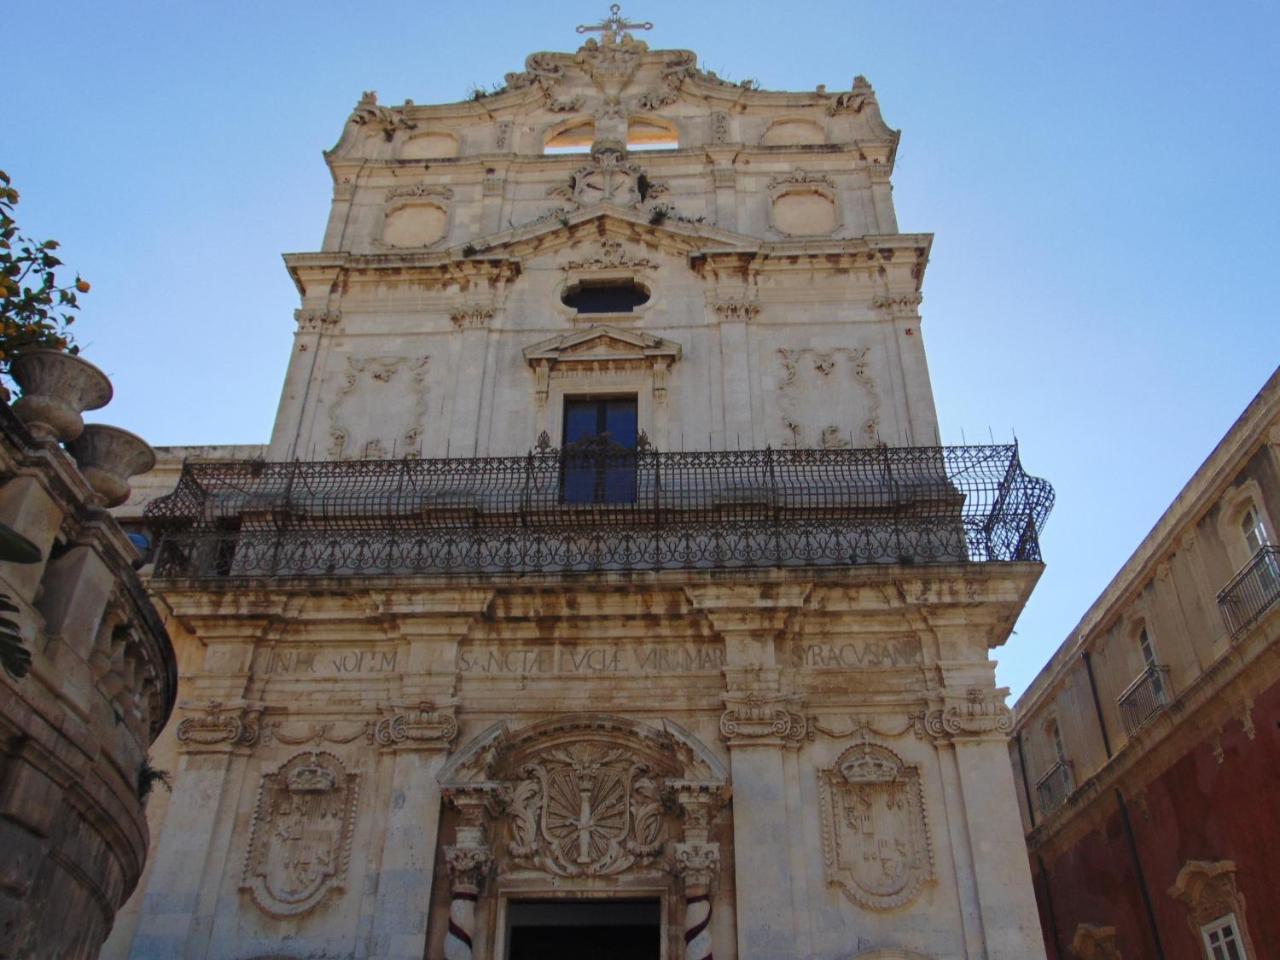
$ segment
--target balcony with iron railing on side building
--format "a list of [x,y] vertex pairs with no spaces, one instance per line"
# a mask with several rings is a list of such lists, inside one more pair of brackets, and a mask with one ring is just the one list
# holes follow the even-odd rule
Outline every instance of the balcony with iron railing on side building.
[[1218,594],[1217,602],[1232,639],[1238,639],[1280,601],[1280,547],[1273,545],[1263,545],[1244,568],[1240,570]]
[[1169,679],[1169,667],[1152,663],[1125,689],[1118,699],[1119,710],[1127,737],[1132,737],[1151,719],[1168,705],[1172,700]]
[[157,579],[308,576],[582,572],[908,564],[1040,562],[1039,535],[1054,498],[1049,484],[1024,472],[1014,446],[658,452],[642,440],[636,450],[596,442],[555,451],[546,443],[522,457],[290,462],[243,461],[187,463],[173,493],[150,504],[145,516],[157,540],[154,574]]
[[1070,760],[1060,757],[1040,778],[1036,784],[1036,789],[1041,815],[1047,816],[1063,804],[1075,788],[1073,764]]

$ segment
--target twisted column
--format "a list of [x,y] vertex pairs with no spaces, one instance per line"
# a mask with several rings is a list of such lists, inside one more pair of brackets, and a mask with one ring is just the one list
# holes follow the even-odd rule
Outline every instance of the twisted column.
[[709,840],[712,818],[728,796],[722,785],[709,782],[682,781],[671,784],[684,821],[684,842],[674,844],[674,870],[683,882],[685,894],[684,941],[684,960],[713,960],[713,940],[710,928],[712,912],[712,887],[720,868],[719,844]]
[[710,924],[712,912],[711,885],[720,865],[719,844],[694,842],[677,844],[675,848],[676,869],[683,879],[685,889],[684,960],[713,960],[713,951]]
[[451,897],[448,924],[444,942],[444,955],[447,960],[473,960],[473,947],[475,931],[475,909],[479,896],[480,886],[492,860],[491,854],[483,846],[461,845],[446,847],[446,860],[451,876]]

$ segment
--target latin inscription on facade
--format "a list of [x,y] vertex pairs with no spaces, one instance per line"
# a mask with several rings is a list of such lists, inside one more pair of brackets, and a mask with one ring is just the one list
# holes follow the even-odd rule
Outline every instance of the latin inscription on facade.
[[263,675],[322,676],[361,675],[392,673],[397,669],[398,651],[394,648],[360,647],[362,648],[296,649],[280,648],[260,652],[256,659],[256,673]]
[[717,673],[724,667],[724,653],[720,645],[641,644],[637,645],[561,645],[541,647],[510,647],[494,645],[477,645],[460,649],[457,658],[458,673],[521,676],[603,674]]
[[801,642],[794,643],[791,648],[791,662],[794,667],[822,670],[850,670],[870,668],[889,668],[919,664],[921,660],[920,640],[913,635],[878,639],[844,640],[823,643]]

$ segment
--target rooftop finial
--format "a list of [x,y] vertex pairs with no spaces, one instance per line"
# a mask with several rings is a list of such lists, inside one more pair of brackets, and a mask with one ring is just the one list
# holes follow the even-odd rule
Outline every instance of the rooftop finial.
[[644,30],[652,30],[654,25],[650,22],[631,22],[624,19],[620,16],[620,4],[615,3],[610,5],[610,15],[601,22],[594,25],[579,25],[576,29],[577,34],[584,34],[590,32],[600,32],[605,45],[617,43],[628,31],[633,29]]

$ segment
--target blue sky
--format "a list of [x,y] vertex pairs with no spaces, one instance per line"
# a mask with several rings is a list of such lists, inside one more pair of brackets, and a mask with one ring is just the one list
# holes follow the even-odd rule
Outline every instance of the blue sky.
[[[1043,542],[1048,569],[1000,661],[999,679],[1020,693],[1280,360],[1274,230],[1279,219],[1280,5],[1273,2],[948,2],[932,0],[699,4],[635,0],[622,13],[656,23],[650,45],[694,49],[707,69],[774,89],[847,88],[856,73],[872,80],[888,123],[903,130],[894,190],[902,230],[936,233],[925,293],[923,328],[945,442],[1004,440],[1016,429],[1028,469],[1053,481],[1059,498]],[[333,144],[362,90],[377,89],[383,103],[460,100],[472,84],[493,85],[536,49],[575,50],[574,25],[602,18],[604,2],[448,4],[388,1],[373,5],[293,0],[21,4],[5,11],[8,115],[0,133],[0,163],[23,193],[19,222],[33,235],[60,239],[65,260],[94,284],[76,329],[86,356],[113,377],[117,399],[97,416],[161,444],[266,441],[291,341],[296,295],[278,255],[318,248],[331,192],[320,151]]]

